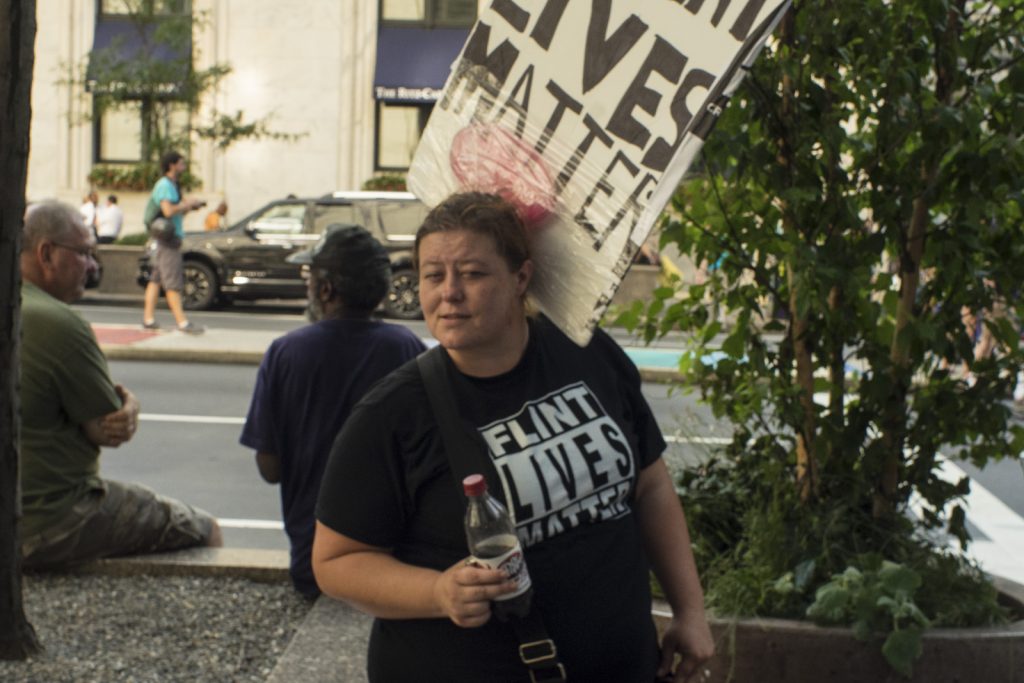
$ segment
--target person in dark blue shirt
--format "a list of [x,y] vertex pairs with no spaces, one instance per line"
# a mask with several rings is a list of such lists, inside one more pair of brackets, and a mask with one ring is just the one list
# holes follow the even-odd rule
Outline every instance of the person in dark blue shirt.
[[370,319],[371,315],[390,288],[390,263],[386,250],[364,229],[354,225],[331,225],[315,248],[295,254],[288,260],[309,265],[307,314],[313,323],[273,341],[259,369],[253,397],[239,442],[255,450],[259,473],[268,483],[281,485],[282,512],[291,548],[290,575],[297,590],[310,598],[319,595],[310,562],[315,520],[314,511],[324,468],[334,439],[353,407],[375,382],[425,349],[423,342],[407,328]]

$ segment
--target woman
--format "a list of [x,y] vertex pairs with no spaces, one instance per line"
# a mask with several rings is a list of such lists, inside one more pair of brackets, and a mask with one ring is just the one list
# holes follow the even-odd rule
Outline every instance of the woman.
[[[533,582],[533,606],[541,613],[570,680],[649,681],[669,673],[676,653],[682,656],[674,680],[685,681],[713,651],[685,519],[660,453],[665,445],[641,392],[639,373],[617,345],[599,329],[585,350],[576,346],[544,317],[527,318],[525,298],[533,268],[523,227],[512,206],[492,194],[457,193],[431,211],[417,235],[414,255],[419,274],[420,298],[427,325],[444,350],[450,383],[464,428],[479,435],[481,469],[493,467],[509,500]],[[491,600],[516,587],[501,571],[469,566],[462,520],[466,502],[458,494],[418,366],[413,361],[381,381],[354,410],[335,443],[321,488],[313,553],[314,572],[321,590],[377,617],[370,640],[368,667],[371,681],[530,681],[512,625],[491,618]],[[651,622],[648,559],[663,587],[675,614],[660,656]]]

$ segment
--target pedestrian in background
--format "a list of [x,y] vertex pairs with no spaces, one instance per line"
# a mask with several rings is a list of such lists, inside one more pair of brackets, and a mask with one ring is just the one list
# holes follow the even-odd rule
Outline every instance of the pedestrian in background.
[[406,328],[370,319],[390,287],[390,263],[386,250],[363,228],[353,225],[331,226],[314,249],[295,254],[288,260],[309,265],[308,314],[312,324],[275,340],[266,353],[259,370],[250,408],[239,442],[255,450],[258,470],[266,482],[279,485],[283,515],[291,549],[290,575],[297,590],[310,598],[320,594],[310,564],[315,522],[314,511],[322,475],[331,445],[353,406],[377,380],[420,353],[425,347],[418,337]]
[[140,406],[132,392],[111,380],[107,363],[89,324],[68,305],[82,296],[88,274],[97,267],[94,258],[95,238],[72,206],[53,201],[34,204],[27,213],[20,264],[22,273],[22,338],[20,398],[22,409],[21,458],[22,555],[25,568],[64,568],[96,558],[164,551],[199,545],[221,545],[221,532],[215,519],[209,514],[160,495],[143,486],[104,479],[99,476],[100,447],[115,448],[135,436]]
[[106,205],[99,211],[97,219],[97,241],[101,244],[109,244],[115,242],[119,235],[123,225],[123,212],[118,203],[118,197],[112,194],[107,197]]
[[215,231],[224,228],[224,218],[228,208],[225,201],[221,201],[214,210],[208,213],[205,219],[204,227],[205,231]]
[[83,197],[83,202],[79,209],[80,214],[86,227],[90,229],[94,236],[97,236],[98,218],[98,205],[99,201],[97,192],[91,191]]
[[150,197],[160,208],[161,215],[171,220],[174,226],[174,235],[166,238],[156,238],[156,250],[152,263],[152,268],[144,296],[143,327],[152,330],[160,328],[155,319],[155,311],[162,287],[179,331],[194,335],[201,334],[205,331],[203,327],[190,322],[183,311],[182,294],[184,286],[183,261],[180,249],[184,235],[183,216],[188,212],[203,207],[206,203],[198,199],[184,200],[180,194],[179,179],[186,168],[186,159],[177,151],[169,151],[161,159],[161,169],[164,175],[156,182]]

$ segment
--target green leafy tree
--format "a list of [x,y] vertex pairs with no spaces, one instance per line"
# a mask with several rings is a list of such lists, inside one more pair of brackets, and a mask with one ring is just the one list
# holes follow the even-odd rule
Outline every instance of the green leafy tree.
[[0,174],[5,180],[0,186],[0,328],[0,477],[0,659],[22,659],[41,648],[35,633],[25,614],[22,600],[21,559],[18,526],[20,510],[19,463],[20,410],[18,396],[20,317],[20,277],[19,258],[24,209],[29,140],[30,100],[34,61],[34,43],[36,31],[35,0],[0,0],[0,26],[8,27],[0,31],[0,72],[6,75],[0,81]]
[[[125,110],[141,113],[141,137],[142,163],[131,167],[97,166],[90,177],[94,183],[130,189],[148,189],[159,176],[158,161],[163,152],[174,149],[189,151],[194,139],[213,141],[219,149],[225,149],[237,141],[267,139],[293,141],[303,135],[278,131],[271,128],[271,116],[249,121],[242,111],[227,112],[212,110],[207,120],[199,121],[195,118],[204,99],[232,70],[228,64],[218,63],[201,70],[194,67],[193,37],[208,27],[205,16],[187,12],[188,3],[170,0],[119,0],[128,32],[102,48],[91,51],[87,59],[71,69],[77,75],[69,82],[92,100],[92,113],[85,118],[100,117],[107,112]],[[198,179],[187,176],[181,180],[184,188],[198,187]],[[125,42],[135,47],[126,51]],[[130,51],[133,55],[131,59],[124,58]]]
[[[924,580],[914,599],[933,624],[974,623],[999,618],[991,592],[971,568],[924,539],[923,529],[943,527],[967,544],[960,498],[970,489],[967,478],[953,484],[940,477],[941,450],[982,466],[991,459],[1018,458],[1024,446],[1024,431],[1012,421],[1009,398],[1024,361],[1019,341],[1024,258],[1022,211],[1024,184],[1024,6],[1010,1],[925,0],[797,0],[706,143],[701,172],[677,192],[663,236],[696,262],[716,264],[703,285],[661,290],[651,306],[637,305],[623,317],[652,338],[675,328],[693,333],[694,347],[680,367],[716,412],[736,424],[735,437],[724,458],[729,462],[688,478],[687,506],[708,567],[709,599],[722,612],[802,616],[820,585],[872,556],[912,567]],[[971,585],[963,593],[992,609],[946,608],[957,596],[941,594],[961,579]],[[712,292],[729,326],[709,314]],[[710,513],[724,506],[738,513],[728,521]],[[979,351],[971,338],[977,331],[991,352]]]

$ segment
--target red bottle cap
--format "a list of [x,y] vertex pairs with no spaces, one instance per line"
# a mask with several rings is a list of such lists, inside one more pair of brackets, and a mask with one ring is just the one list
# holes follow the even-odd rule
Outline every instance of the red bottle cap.
[[463,486],[465,495],[474,497],[482,495],[487,489],[487,484],[485,478],[480,474],[472,474],[463,479]]

